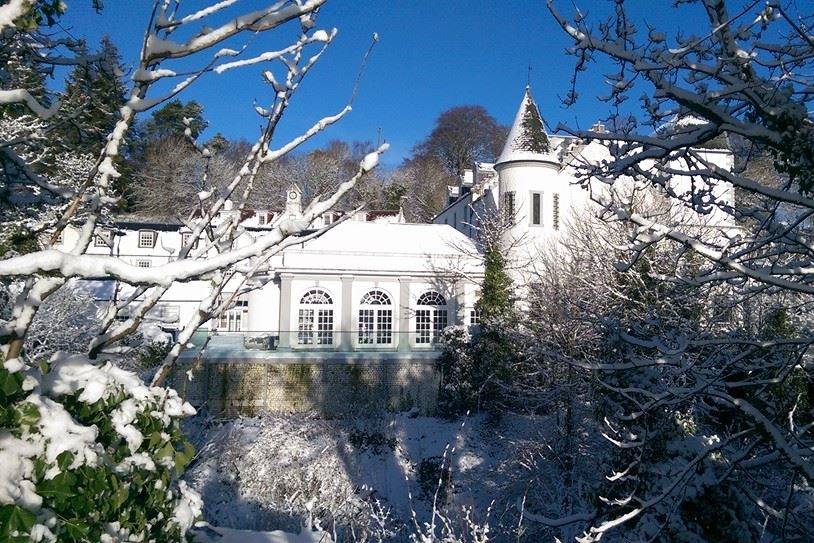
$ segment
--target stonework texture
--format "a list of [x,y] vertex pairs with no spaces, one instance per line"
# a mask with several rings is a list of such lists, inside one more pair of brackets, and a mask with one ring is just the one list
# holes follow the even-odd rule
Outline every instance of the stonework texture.
[[204,407],[209,413],[229,416],[268,413],[314,412],[325,417],[354,416],[379,411],[403,411],[414,410],[423,415],[433,415],[436,407],[440,380],[440,373],[436,362],[424,360],[379,360],[346,361],[302,360],[293,361],[247,360],[212,361],[178,361],[171,378],[171,385],[196,408]]

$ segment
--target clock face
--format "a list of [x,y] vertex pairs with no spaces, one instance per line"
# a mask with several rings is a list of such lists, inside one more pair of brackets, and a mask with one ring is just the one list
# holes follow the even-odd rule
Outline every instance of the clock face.
[[288,194],[289,199],[291,200],[295,200],[297,197],[297,193],[294,191],[290,191]]

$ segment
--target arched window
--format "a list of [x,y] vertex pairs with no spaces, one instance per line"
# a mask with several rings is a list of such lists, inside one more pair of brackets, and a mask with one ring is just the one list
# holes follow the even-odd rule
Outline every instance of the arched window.
[[416,344],[428,344],[433,343],[437,340],[439,333],[448,325],[448,316],[447,301],[442,295],[435,291],[427,291],[418,298],[416,312]]
[[321,289],[311,289],[305,293],[301,299],[298,317],[298,344],[303,345],[315,344],[320,345],[331,345],[333,341],[333,300],[327,292]]
[[392,343],[393,331],[393,318],[392,301],[388,294],[381,290],[375,289],[366,293],[361,299],[358,317],[358,344],[363,345],[384,345]]

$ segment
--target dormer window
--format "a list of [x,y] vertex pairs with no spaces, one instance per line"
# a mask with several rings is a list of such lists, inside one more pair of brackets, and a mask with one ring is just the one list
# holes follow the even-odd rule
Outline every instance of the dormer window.
[[94,238],[94,247],[110,247],[110,232],[106,230],[101,230]]
[[258,216],[258,221],[259,225],[265,225],[267,221],[267,214],[265,213],[259,213]]
[[138,230],[138,248],[152,248],[155,246],[157,238],[157,232],[150,230]]

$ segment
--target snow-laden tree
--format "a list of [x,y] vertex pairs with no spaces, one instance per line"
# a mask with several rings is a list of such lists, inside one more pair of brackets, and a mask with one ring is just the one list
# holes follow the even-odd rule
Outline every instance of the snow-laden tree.
[[[249,279],[283,248],[322,234],[310,228],[313,220],[336,205],[376,163],[386,144],[364,156],[349,177],[326,193],[315,195],[299,218],[280,217],[266,233],[249,236],[238,221],[217,219],[229,200],[241,211],[251,199],[260,169],[275,162],[350,113],[355,87],[343,109],[320,119],[290,141],[275,140],[275,132],[291,100],[338,33],[335,29],[318,29],[315,17],[326,0],[285,0],[263,3],[244,13],[235,1],[222,1],[187,9],[186,3],[155,0],[127,96],[119,105],[116,123],[93,155],[72,157],[68,165],[55,169],[43,165],[62,105],[41,88],[26,88],[24,78],[2,80],[0,106],[16,115],[3,117],[0,156],[4,184],[0,228],[4,234],[0,278],[12,294],[0,331],[0,538],[72,541],[115,541],[134,537],[160,541],[180,541],[201,512],[200,499],[177,480],[194,453],[179,429],[179,420],[194,411],[172,391],[161,386],[194,330],[234,302],[221,291],[235,277],[247,289]],[[269,91],[255,106],[263,127],[231,179],[216,189],[208,187],[210,150],[195,140],[191,122],[185,134],[204,162],[192,213],[184,218],[192,234],[174,261],[145,270],[113,256],[84,254],[101,227],[109,225],[123,197],[117,190],[122,150],[138,116],[174,99],[201,77],[222,78],[247,69],[260,69]],[[102,311],[84,348],[48,356],[27,343],[48,300],[64,291],[71,279],[108,279],[134,288],[133,294],[119,296]],[[171,284],[205,278],[211,287],[191,321],[186,323],[150,386],[116,365],[128,337],[136,332]],[[34,75],[54,65],[80,65],[91,60],[71,38],[40,30],[64,10],[65,3],[13,0],[0,6],[1,48]],[[80,232],[77,242],[65,250],[54,245],[68,225]],[[270,50],[264,44],[283,40],[290,31],[288,44]]]
[[[577,165],[584,187],[615,186],[623,179],[634,179],[703,216],[723,216],[728,227],[716,235],[704,235],[668,217],[641,213],[610,190],[591,191],[604,219],[626,222],[630,230],[616,269],[637,271],[647,282],[638,311],[622,319],[615,351],[587,366],[596,373],[613,407],[607,414],[606,438],[618,448],[618,466],[596,510],[581,518],[590,522],[581,541],[597,541],[614,529],[629,530],[638,540],[714,540],[801,539],[813,538],[812,504],[814,421],[812,415],[811,314],[814,274],[811,234],[814,134],[811,106],[814,95],[814,15],[806,4],[787,2],[700,0],[677,2],[675,20],[703,22],[703,28],[683,28],[674,35],[636,20],[620,0],[605,19],[597,20],[578,10],[569,17],[551,0],[548,9],[574,43],[569,50],[578,59],[569,101],[575,100],[580,71],[602,69],[609,88],[603,97],[613,108],[606,133],[563,128],[584,139],[601,143],[608,151],[608,159]],[[654,251],[667,252],[684,262],[665,271],[645,268]],[[735,169],[714,164],[706,150],[727,145],[736,153]],[[676,310],[674,316],[649,311],[667,289]],[[642,114],[630,115],[628,97],[641,97]],[[721,188],[734,186],[736,200],[721,198]],[[690,183],[673,183],[677,175]]]

